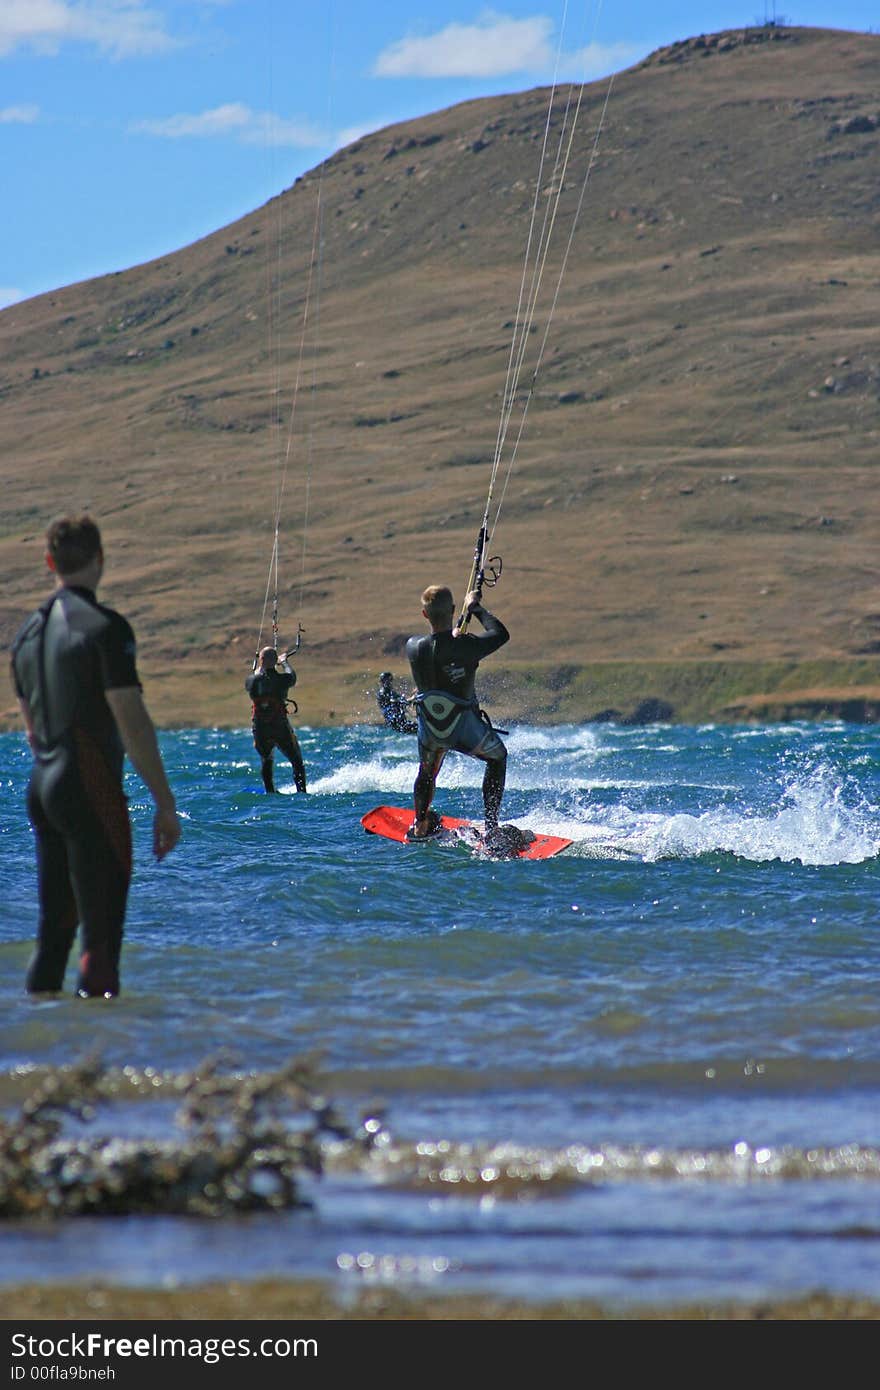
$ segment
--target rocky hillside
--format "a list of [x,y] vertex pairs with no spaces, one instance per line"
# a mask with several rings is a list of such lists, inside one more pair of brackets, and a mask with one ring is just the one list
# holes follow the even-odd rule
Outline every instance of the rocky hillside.
[[[784,689],[880,699],[879,505],[874,484],[879,424],[880,36],[772,27],[688,40],[584,91],[523,381],[548,333],[521,442],[503,489],[493,548],[504,556],[503,581],[491,601],[515,634],[495,677],[500,703],[570,717],[663,691],[699,670],[706,714]],[[402,670],[402,641],[420,626],[418,592],[429,581],[464,587],[490,476],[550,94],[539,90],[466,104],[362,138],[250,216],[160,260],[16,305],[0,314],[0,567],[4,640],[46,588],[40,540],[47,521],[61,509],[90,507],[103,525],[109,560],[105,594],[136,622],[150,706],[160,722],[247,721],[241,683],[261,631],[280,485],[280,639],[305,626],[298,692],[303,720],[356,717],[378,669]],[[564,88],[552,100],[551,149],[578,94]],[[550,304],[594,149],[594,162],[552,318]],[[556,189],[549,163],[536,199],[540,220]],[[658,675],[632,688],[634,662]]]

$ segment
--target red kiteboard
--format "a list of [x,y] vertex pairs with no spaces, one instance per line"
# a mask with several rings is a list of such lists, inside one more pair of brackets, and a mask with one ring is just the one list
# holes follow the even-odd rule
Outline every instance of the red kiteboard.
[[[571,840],[510,826],[501,825],[499,838],[492,843],[487,843],[479,827],[467,819],[447,816],[441,816],[441,832],[415,844],[434,842],[447,843],[462,841],[476,851],[493,858],[539,859],[550,857],[566,849],[572,844]],[[415,843],[407,840],[407,832],[413,820],[413,808],[378,806],[362,817],[361,822],[366,831],[402,843]]]

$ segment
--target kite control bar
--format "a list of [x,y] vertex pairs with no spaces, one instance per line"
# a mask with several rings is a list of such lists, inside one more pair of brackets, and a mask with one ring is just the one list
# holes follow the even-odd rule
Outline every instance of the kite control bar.
[[[476,591],[481,598],[484,585],[493,587],[500,581],[503,565],[501,556],[485,556],[488,545],[488,525],[485,518],[479,531],[475,547],[471,572],[468,584],[468,593]],[[465,630],[470,616],[463,611],[458,621],[456,630],[460,632]]]

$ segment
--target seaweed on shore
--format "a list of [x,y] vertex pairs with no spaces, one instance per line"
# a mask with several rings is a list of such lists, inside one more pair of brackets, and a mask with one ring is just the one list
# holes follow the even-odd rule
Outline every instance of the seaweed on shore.
[[93,1121],[99,1105],[114,1097],[116,1083],[110,1070],[91,1059],[48,1073],[22,1105],[18,1117],[0,1120],[0,1219],[146,1213],[215,1216],[310,1205],[301,1192],[302,1176],[323,1172],[322,1143],[329,1139],[359,1148],[371,1148],[382,1128],[375,1116],[365,1116],[352,1128],[321,1093],[309,1062],[295,1060],[276,1072],[253,1077],[221,1073],[219,1061],[210,1061],[176,1080],[175,1089],[182,1097],[176,1119],[185,1137],[151,1141],[101,1135],[75,1136],[64,1131]]

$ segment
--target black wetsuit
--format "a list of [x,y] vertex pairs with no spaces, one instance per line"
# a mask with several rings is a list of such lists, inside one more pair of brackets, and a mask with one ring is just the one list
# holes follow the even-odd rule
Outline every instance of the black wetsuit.
[[475,705],[475,676],[479,662],[509,641],[509,633],[503,623],[485,610],[481,610],[480,620],[485,630],[481,635],[466,633],[455,637],[451,630],[410,638],[407,644],[406,651],[417,688],[422,695],[430,691],[439,691],[465,703]]
[[376,694],[377,703],[387,724],[394,730],[401,733],[414,734],[419,730],[416,722],[408,717],[408,703],[405,697],[399,692],[392,689],[390,685],[380,686]]
[[22,627],[12,647],[12,672],[17,694],[27,703],[33,728],[34,760],[28,795],[28,811],[35,832],[40,910],[36,952],[28,972],[27,987],[30,992],[60,991],[78,923],[82,931],[77,992],[88,995],[115,995],[119,989],[119,964],[132,862],[130,821],[122,786],[124,749],[104,691],[139,686],[134,635],[129,623],[113,610],[98,603],[91,589],[62,586]]
[[261,759],[261,774],[266,793],[274,792],[273,748],[278,747],[291,763],[298,792],[306,792],[306,777],[300,746],[288,720],[286,700],[290,690],[296,682],[296,675],[292,670],[284,671],[273,669],[255,673],[246,679],[245,687],[252,700],[252,726],[254,745]]
[[481,715],[474,690],[478,663],[510,640],[505,625],[483,608],[476,615],[485,630],[483,634],[454,636],[451,630],[410,638],[406,650],[418,694],[418,726],[420,765],[414,789],[417,820],[426,814],[432,800],[435,782],[447,751],[457,751],[484,761],[483,800],[487,827],[496,827],[506,778],[506,748],[486,717]]

